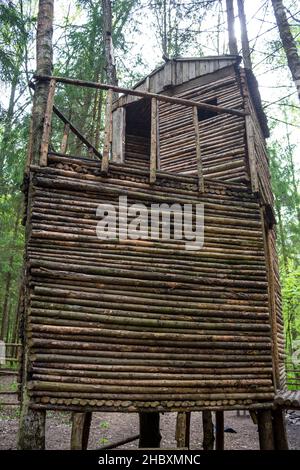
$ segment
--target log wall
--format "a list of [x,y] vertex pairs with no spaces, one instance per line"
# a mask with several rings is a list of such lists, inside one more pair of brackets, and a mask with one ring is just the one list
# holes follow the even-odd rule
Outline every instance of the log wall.
[[[249,182],[246,158],[245,133],[245,122],[243,117],[221,114],[199,122],[199,131],[204,177],[227,182]],[[171,105],[167,103],[160,103],[159,110],[159,141],[160,170],[184,174],[195,174],[197,170],[196,149],[192,110],[186,107]],[[200,85],[196,80],[186,85],[183,91],[175,89],[174,94],[179,97],[199,101],[208,102],[213,99],[217,99],[217,105],[242,110],[244,103],[237,77],[236,71],[232,68],[226,77]]]
[[[112,411],[163,410],[188,410],[269,406],[274,396],[270,324],[265,260],[259,203],[249,189],[236,184],[207,181],[204,194],[198,195],[196,178],[189,176],[173,176],[158,172],[156,184],[149,186],[149,172],[111,163],[109,177],[101,177],[98,162],[50,155],[48,168],[33,168],[32,197],[30,219],[31,232],[26,254],[29,272],[27,341],[29,348],[29,387],[32,406],[50,408],[107,410]],[[96,237],[96,208],[102,201],[116,204],[120,195],[127,195],[128,203],[192,203],[203,202],[205,214],[205,242],[202,251],[186,251],[182,241],[151,241],[147,240],[101,241]]]

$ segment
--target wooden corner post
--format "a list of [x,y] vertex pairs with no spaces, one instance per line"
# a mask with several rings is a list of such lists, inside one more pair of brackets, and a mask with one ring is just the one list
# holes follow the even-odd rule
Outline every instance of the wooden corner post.
[[152,97],[151,102],[151,139],[150,162],[150,184],[151,184],[155,183],[156,179],[157,161],[157,99]]
[[111,147],[112,139],[112,111],[113,93],[110,88],[107,92],[106,107],[105,126],[105,130],[104,143],[102,159],[101,167],[101,171],[105,176],[108,172],[109,164],[109,159]]

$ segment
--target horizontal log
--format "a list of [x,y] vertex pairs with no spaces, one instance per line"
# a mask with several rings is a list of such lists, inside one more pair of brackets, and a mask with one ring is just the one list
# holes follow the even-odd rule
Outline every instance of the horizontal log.
[[106,90],[111,90],[115,92],[120,93],[128,94],[133,96],[149,98],[154,98],[159,101],[186,106],[190,107],[195,106],[200,109],[204,109],[212,111],[219,113],[223,113],[241,116],[248,114],[243,111],[238,110],[234,109],[229,109],[200,102],[158,94],[147,92],[142,92],[137,90],[133,90],[112,85],[109,85],[96,82],[85,81],[81,80],[62,77],[49,76],[43,75],[34,75],[34,80],[54,80],[59,83],[71,84],[72,85]]

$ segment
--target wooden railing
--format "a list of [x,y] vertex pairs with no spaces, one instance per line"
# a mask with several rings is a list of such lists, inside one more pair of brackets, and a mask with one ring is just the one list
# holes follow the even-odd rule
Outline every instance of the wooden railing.
[[[241,116],[245,116],[248,114],[239,110],[221,107],[202,102],[198,102],[191,100],[124,88],[116,86],[68,78],[51,76],[34,76],[34,80],[46,81],[50,81],[48,97],[45,115],[40,157],[40,166],[47,166],[47,160],[51,130],[51,122],[53,111],[64,123],[88,148],[94,155],[101,159],[101,171],[104,176],[108,173],[112,143],[112,122],[113,100],[113,92],[122,94],[151,99],[151,139],[150,162],[150,184],[154,184],[156,180],[157,168],[157,147],[159,143],[158,122],[158,102],[165,102],[190,107],[192,112],[195,137],[195,146],[197,163],[198,185],[200,193],[204,191],[204,184],[201,153],[201,146],[198,121],[198,109],[203,109],[212,111],[220,114],[224,113]],[[54,104],[55,91],[57,83],[67,84],[84,87],[107,90],[104,140],[103,151],[102,155],[61,112],[57,108]],[[67,139],[63,139],[61,148],[65,151],[66,146],[63,142]]]

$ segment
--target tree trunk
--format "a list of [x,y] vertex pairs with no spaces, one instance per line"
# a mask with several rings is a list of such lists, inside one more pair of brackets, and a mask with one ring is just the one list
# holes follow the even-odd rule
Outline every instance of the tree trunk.
[[234,28],[234,21],[235,23],[234,15],[233,0],[226,0],[227,21],[228,27],[229,48],[229,50],[230,54],[234,55],[238,55],[237,41],[236,40]]
[[102,0],[103,20],[103,33],[104,53],[106,65],[105,65],[107,84],[118,85],[114,56],[112,34],[112,15],[111,0]]
[[[11,290],[12,276],[14,261],[14,250],[12,247],[8,263],[8,271],[5,276],[5,286],[4,291],[5,291],[3,304],[2,311],[1,334],[1,339],[5,341],[7,337],[9,320],[9,302]],[[12,246],[14,246],[17,238],[21,213],[21,209],[22,205],[21,200],[18,204],[17,212],[14,226],[12,242]]]
[[213,450],[214,446],[214,430],[212,418],[212,412],[208,410],[206,410],[202,412],[203,425],[203,450]]
[[[37,64],[36,71],[37,75],[52,75],[53,48],[52,44],[53,28],[53,10],[54,0],[39,0],[39,8],[37,28],[37,46],[36,44]],[[49,86],[49,81],[38,81],[35,88],[32,115],[33,135],[31,161],[36,164],[39,164],[40,154],[40,149],[43,130],[44,117],[46,108]]]
[[161,439],[160,428],[160,417],[159,412],[140,412],[139,415],[140,437],[139,442],[139,448],[159,448]]
[[28,403],[22,405],[20,420],[22,424],[19,429],[18,440],[18,450],[45,450],[45,429],[46,413],[44,410],[42,411],[33,410],[28,407]]
[[290,69],[293,79],[295,83],[298,95],[300,101],[300,57],[298,53],[296,43],[291,32],[289,24],[286,15],[284,6],[282,0],[272,0],[273,9],[277,24],[280,36],[287,59],[288,65]]
[[[26,339],[23,343],[22,376],[22,396],[20,420],[18,438],[18,449],[39,449],[41,450],[45,448],[45,432],[46,412],[31,409],[27,385],[27,379],[29,371],[28,345]],[[52,75],[52,70],[53,47],[52,44],[53,28],[54,0],[39,0],[39,6],[37,28],[37,63],[36,72],[40,75]],[[30,160],[34,163],[39,163],[40,157],[40,151],[43,129],[44,118],[47,102],[49,86],[49,82],[38,81],[35,88],[34,100],[32,114],[32,131],[33,138],[32,142]],[[26,301],[23,322],[24,331],[27,326],[27,320]],[[25,235],[25,243],[28,239],[29,229],[29,216],[27,220]],[[25,285],[25,298],[29,297],[29,286]],[[30,202],[30,188],[28,197]]]
[[248,69],[252,69],[251,56],[248,37],[247,29],[247,25],[244,7],[244,0],[237,0],[238,6],[238,10],[240,25],[241,33],[242,51],[243,57],[244,67]]
[[12,82],[10,94],[9,103],[6,116],[4,122],[4,130],[2,139],[2,143],[0,151],[0,194],[4,194],[6,185],[5,184],[5,169],[4,171],[6,161],[7,153],[7,148],[9,148],[9,138],[11,130],[13,114],[14,114],[14,107],[15,97],[17,85],[17,80],[14,76]]

